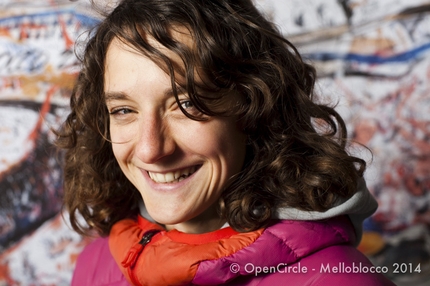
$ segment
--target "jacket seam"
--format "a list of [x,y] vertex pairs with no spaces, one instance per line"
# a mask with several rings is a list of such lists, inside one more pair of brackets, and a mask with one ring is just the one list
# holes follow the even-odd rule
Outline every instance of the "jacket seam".
[[291,251],[288,251],[294,255],[294,261],[296,261],[300,258],[302,258],[297,255],[296,251],[290,246],[290,242],[289,241],[278,236],[269,230],[266,229],[264,232],[266,232],[271,235],[271,236],[276,238],[278,241],[282,242],[281,245],[282,247],[287,249]]
[[335,227],[331,225],[326,222],[324,223],[331,228],[335,232],[336,236],[340,236],[342,239],[344,243],[348,242],[352,242],[351,241],[348,236],[347,236],[342,233]]

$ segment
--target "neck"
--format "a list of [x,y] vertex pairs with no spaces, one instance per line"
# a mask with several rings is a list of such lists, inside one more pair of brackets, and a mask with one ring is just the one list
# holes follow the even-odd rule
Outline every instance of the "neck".
[[221,217],[215,206],[213,206],[206,210],[205,212],[194,218],[185,222],[171,225],[165,225],[166,230],[170,230],[175,229],[182,232],[187,233],[199,234],[204,233],[211,232],[219,229],[226,223],[225,219]]

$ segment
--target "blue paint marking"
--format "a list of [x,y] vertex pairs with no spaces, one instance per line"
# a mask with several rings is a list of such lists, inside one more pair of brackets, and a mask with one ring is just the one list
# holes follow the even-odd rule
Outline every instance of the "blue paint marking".
[[315,53],[303,54],[303,58],[307,59],[320,61],[341,60],[349,62],[353,62],[369,64],[377,64],[400,63],[412,61],[419,57],[420,55],[425,53],[430,50],[430,42],[405,52],[390,56],[387,57],[375,55],[363,55],[352,53],[345,54],[329,53]]

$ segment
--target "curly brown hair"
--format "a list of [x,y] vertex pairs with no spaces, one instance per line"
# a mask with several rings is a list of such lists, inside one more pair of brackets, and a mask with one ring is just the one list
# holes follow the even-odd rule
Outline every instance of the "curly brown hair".
[[[365,161],[346,153],[347,136],[345,124],[334,108],[316,102],[314,91],[316,72],[312,66],[304,62],[295,47],[255,8],[250,0],[123,0],[97,27],[87,44],[82,61],[83,65],[71,98],[71,112],[58,134],[57,145],[66,150],[65,159],[65,202],[73,228],[84,235],[93,229],[106,236],[112,225],[123,218],[134,217],[139,213],[138,203],[141,198],[139,193],[123,174],[114,157],[109,136],[109,118],[104,97],[104,77],[105,57],[110,44],[114,38],[120,39],[161,66],[172,77],[172,89],[176,92],[175,73],[186,79],[181,84],[198,110],[208,116],[225,116],[228,110],[215,110],[215,101],[234,93],[244,97],[240,107],[234,110],[248,139],[245,163],[242,170],[222,193],[223,214],[233,228],[240,231],[254,230],[267,224],[277,208],[287,206],[303,210],[324,211],[334,206],[340,198],[349,198],[356,192],[357,180],[364,174]],[[148,35],[183,59],[183,66],[175,65],[167,56],[148,42]],[[194,46],[188,47],[175,39],[170,32],[176,27],[185,27],[193,38]],[[204,76],[204,84],[196,83],[194,72],[198,69]],[[79,223],[79,215],[83,216],[88,226]],[[186,115],[195,120],[201,120],[183,110]]]

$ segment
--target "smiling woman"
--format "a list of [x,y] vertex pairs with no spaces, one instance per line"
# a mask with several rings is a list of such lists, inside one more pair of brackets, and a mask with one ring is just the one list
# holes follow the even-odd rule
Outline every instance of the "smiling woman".
[[[369,193],[362,178],[366,162],[348,154],[345,123],[333,108],[314,102],[315,70],[303,61],[295,48],[259,13],[250,0],[231,1],[177,0],[123,0],[101,23],[88,43],[83,59],[83,66],[71,99],[71,112],[58,135],[57,144],[66,150],[65,179],[65,201],[73,228],[84,235],[96,230],[103,236],[85,249],[79,258],[72,285],[128,285],[245,284],[276,285],[287,279],[291,285],[307,285],[309,281],[342,282],[352,285],[392,285],[382,275],[359,273],[349,275],[328,273],[248,272],[250,262],[256,269],[273,269],[281,263],[319,269],[322,263],[371,264],[355,247],[361,238],[362,221],[376,210],[376,203]],[[88,225],[78,223],[80,214]]]
[[[181,111],[180,104],[189,114],[196,114],[195,108],[185,93],[178,95],[179,104],[171,94],[171,81],[169,76],[156,64],[147,57],[136,53],[120,40],[114,39],[108,49],[105,62],[104,89],[107,96],[106,103],[110,116],[110,133],[114,155],[123,173],[141,194],[147,210],[153,219],[168,229],[176,229],[189,233],[198,233],[212,231],[220,228],[226,222],[216,213],[217,202],[226,186],[230,183],[230,179],[241,170],[245,155],[246,135],[238,129],[235,117],[213,117],[198,121],[190,119]],[[111,94],[121,94],[113,98]]]

